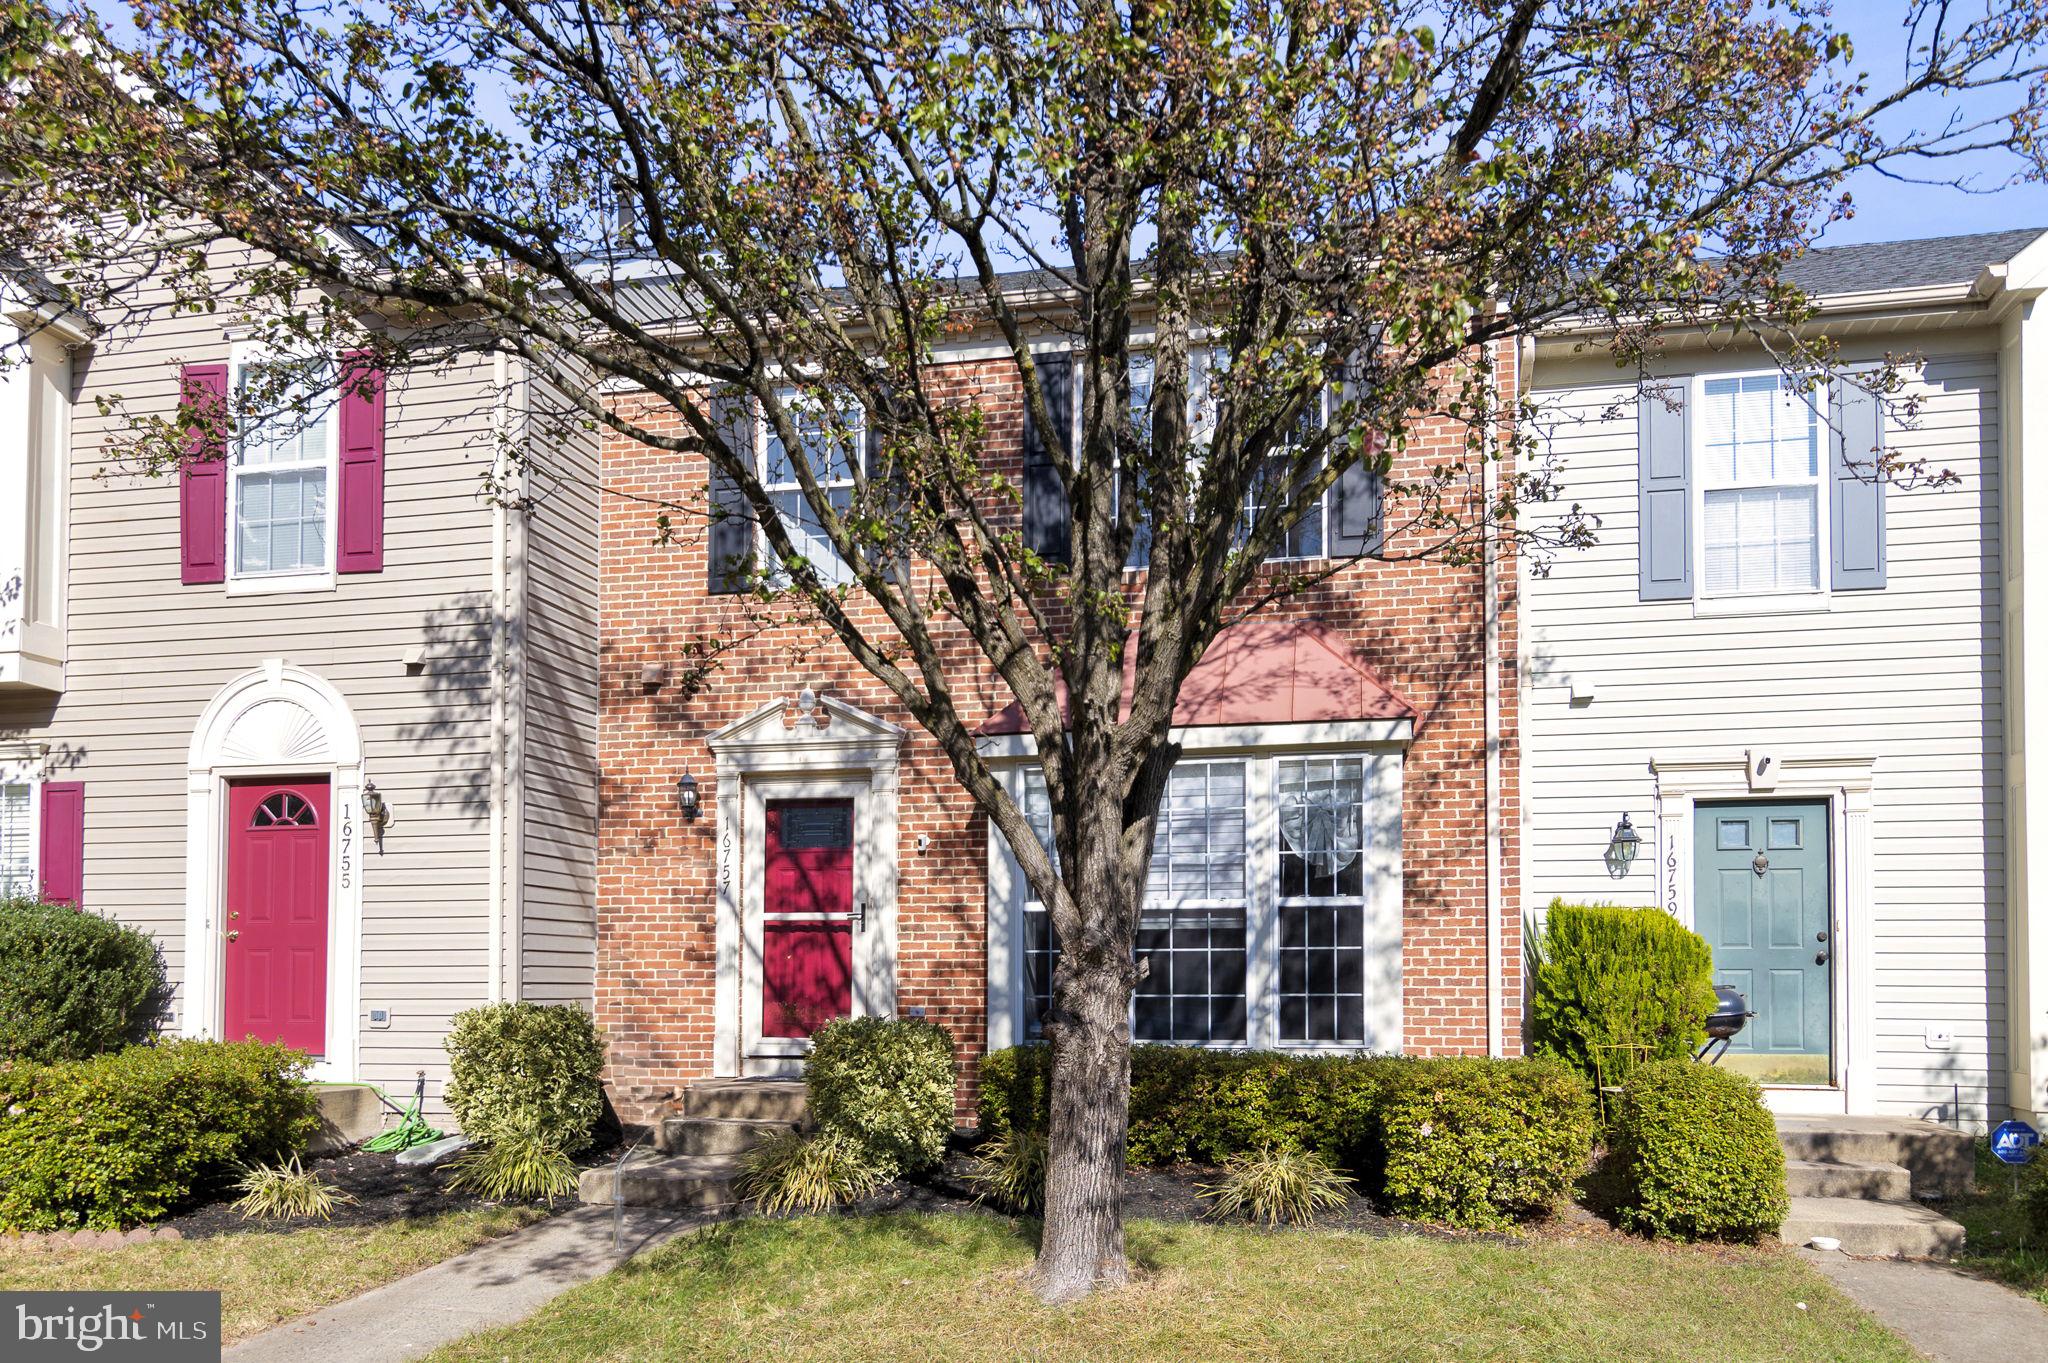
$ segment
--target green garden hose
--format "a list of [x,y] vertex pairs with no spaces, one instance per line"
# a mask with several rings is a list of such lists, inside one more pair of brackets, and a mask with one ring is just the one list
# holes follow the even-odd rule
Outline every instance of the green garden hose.
[[[442,1134],[438,1129],[428,1126],[420,1114],[424,1096],[424,1075],[422,1075],[411,1100],[401,1112],[397,1124],[364,1142],[360,1149],[373,1153],[395,1153],[439,1139]],[[395,1111],[400,1110],[380,1093],[380,1098]]]

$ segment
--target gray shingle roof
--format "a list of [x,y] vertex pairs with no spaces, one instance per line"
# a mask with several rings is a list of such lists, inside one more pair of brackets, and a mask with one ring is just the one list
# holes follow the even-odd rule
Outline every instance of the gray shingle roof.
[[1972,282],[1986,266],[2006,261],[2048,230],[2038,227],[1995,232],[1817,248],[1790,265],[1786,272],[1789,279],[1813,295],[1856,293],[1886,289]]

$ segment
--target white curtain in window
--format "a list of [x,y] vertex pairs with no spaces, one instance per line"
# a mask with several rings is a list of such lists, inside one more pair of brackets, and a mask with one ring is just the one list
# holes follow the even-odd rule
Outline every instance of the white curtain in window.
[[1351,762],[1284,763],[1277,821],[1285,848],[1305,858],[1314,874],[1333,877],[1351,865],[1361,853],[1364,843],[1361,763]]
[[1816,488],[1804,487],[1710,491],[1705,494],[1706,591],[1709,595],[1805,591],[1818,589]]

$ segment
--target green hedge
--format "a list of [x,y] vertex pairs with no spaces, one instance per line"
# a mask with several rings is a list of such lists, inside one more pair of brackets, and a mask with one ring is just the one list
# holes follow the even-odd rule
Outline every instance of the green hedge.
[[[1715,1008],[1710,950],[1705,940],[1661,910],[1552,902],[1540,933],[1531,937],[1531,1050],[1563,1061],[1593,1083],[1603,1078],[1595,1063],[1597,1047],[1629,1045],[1646,1047],[1645,1059],[1685,1058],[1705,1037],[1704,1024]],[[1625,1053],[1607,1052],[1601,1059],[1609,1085],[1624,1080],[1631,1061]]]
[[48,1063],[84,1059],[148,1039],[154,1032],[168,998],[163,964],[151,936],[87,912],[25,898],[0,898],[0,1059]]
[[162,1218],[202,1193],[219,1191],[243,1162],[273,1161],[299,1150],[318,1128],[317,1098],[303,1080],[306,1056],[281,1046],[244,1042],[169,1040],[80,1061],[47,1065],[19,1062],[0,1065],[0,1228],[39,1231],[76,1228],[117,1229]]
[[445,1098],[463,1133],[483,1145],[511,1135],[537,1139],[572,1156],[589,1145],[592,1131],[603,1111],[600,1077],[604,1060],[604,1043],[591,1016],[575,1006],[520,1002],[484,1005],[458,1013],[443,1044],[450,1058],[450,1078]]
[[953,1127],[956,1072],[952,1037],[944,1028],[924,1020],[864,1017],[835,1019],[816,1031],[805,1070],[807,1114],[823,1131],[841,1137],[859,1151],[870,1170],[887,1179],[902,1171],[929,1168],[942,1160]]
[[1472,1228],[1497,1228],[1550,1213],[1588,1168],[1596,1125],[1589,1092],[1575,1073],[1553,1061],[1535,1058],[1515,1061],[1450,1057],[1395,1062],[1382,1068],[1378,1118],[1378,1184],[1386,1207],[1396,1215]]
[[1774,1233],[1788,1211],[1784,1159],[1775,1124],[1754,1081],[1733,1072],[1688,1061],[1658,1061],[1637,1070],[1621,1095],[1609,1140],[1610,1173],[1619,1198],[1618,1219],[1624,1228],[1663,1238],[1755,1241]]
[[[1563,1196],[1587,1167],[1594,1123],[1586,1088],[1564,1067],[1548,1061],[1466,1058],[1325,1057],[1158,1046],[1133,1047],[1128,1156],[1135,1165],[1161,1165],[1185,1161],[1218,1165],[1233,1156],[1264,1150],[1301,1150],[1320,1154],[1357,1173],[1369,1190],[1397,1214],[1467,1225],[1494,1225],[1540,1213]],[[983,1136],[1001,1135],[1018,1125],[1043,1131],[1049,1120],[1050,1049],[1031,1045],[992,1053],[981,1062],[978,1113]]]
[[[1132,1049],[1132,1092],[1127,1143],[1130,1161],[1146,1166],[1190,1162],[1218,1165],[1232,1155],[1263,1149],[1309,1150],[1348,1165],[1356,1161],[1386,1059],[1367,1057],[1315,1057],[1273,1052],[1233,1052],[1142,1044]],[[1031,1113],[1026,1125],[1042,1131],[1049,1122],[1050,1049],[1027,1045],[993,1053],[983,1059],[977,1103],[979,1124],[985,1136],[1009,1130],[1016,1112]]]

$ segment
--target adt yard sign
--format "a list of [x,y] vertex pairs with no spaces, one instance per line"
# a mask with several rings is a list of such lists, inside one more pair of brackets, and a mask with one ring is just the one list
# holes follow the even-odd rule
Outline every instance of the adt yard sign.
[[2040,1144],[2040,1135],[2025,1121],[2009,1120],[1998,1126],[1993,1132],[1991,1138],[1991,1151],[2000,1161],[2013,1165],[2025,1164],[2030,1157],[2032,1148]]

